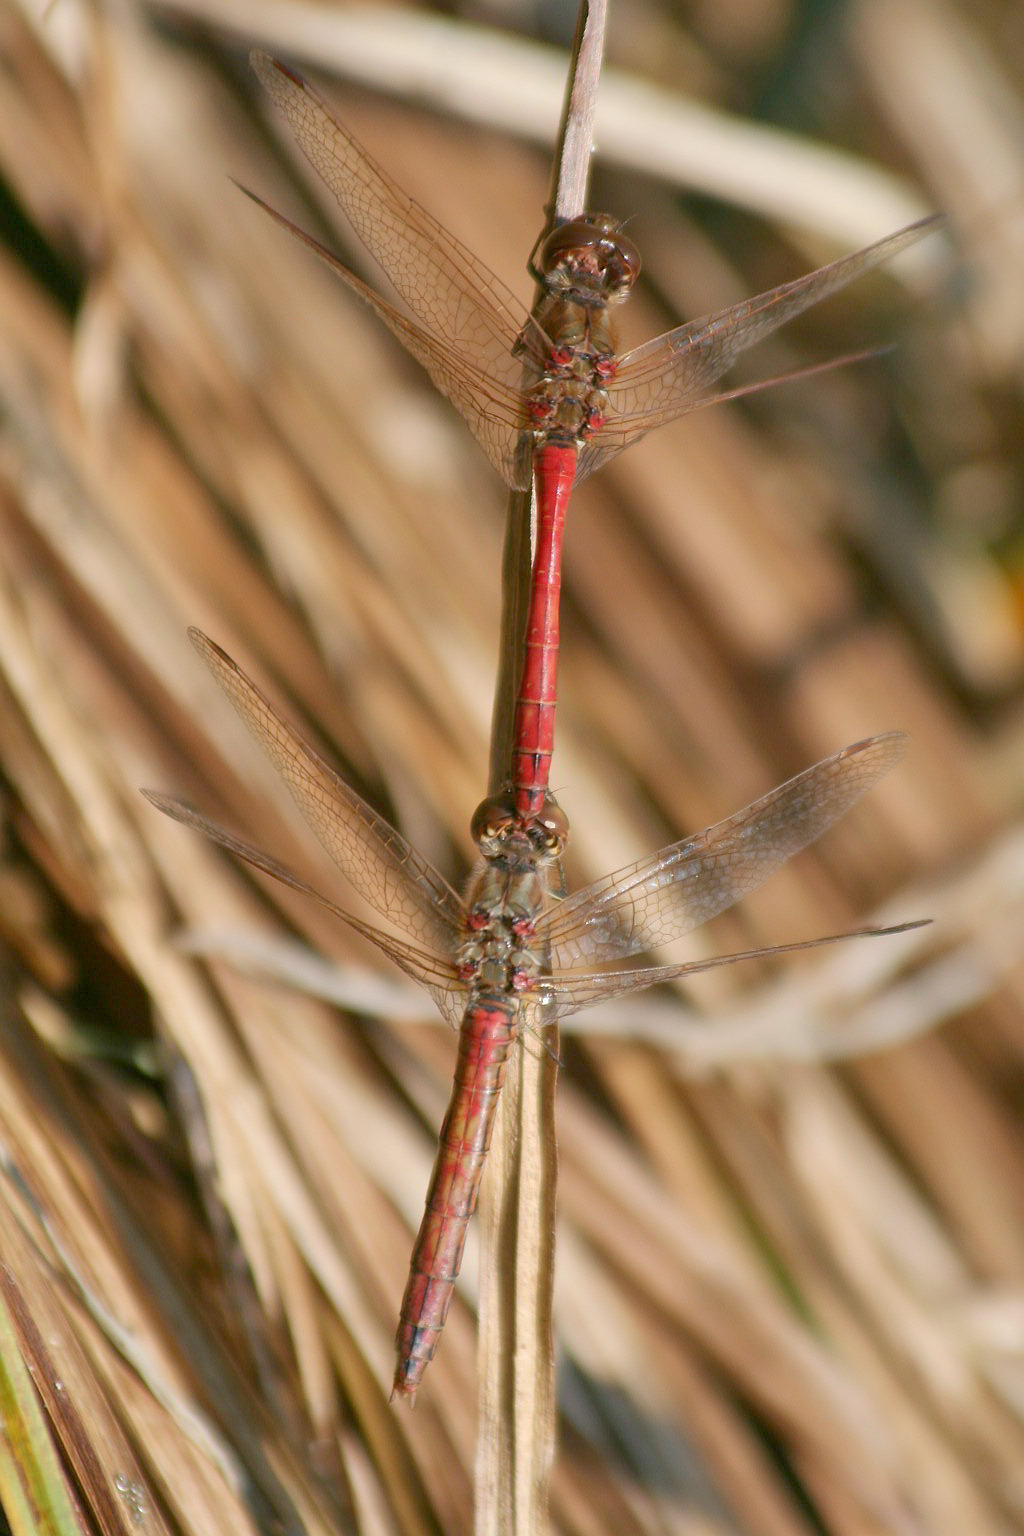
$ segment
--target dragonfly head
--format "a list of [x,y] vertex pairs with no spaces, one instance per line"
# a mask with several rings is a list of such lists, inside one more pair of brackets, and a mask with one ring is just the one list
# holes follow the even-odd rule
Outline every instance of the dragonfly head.
[[490,859],[504,858],[518,862],[530,863],[545,862],[560,857],[569,836],[568,820],[552,796],[547,795],[540,810],[532,816],[524,817],[517,811],[514,791],[510,789],[485,799],[477,808],[471,821],[471,834],[483,857]]
[[618,221],[608,214],[590,214],[558,226],[544,239],[536,259],[536,266],[549,292],[587,307],[597,308],[619,302],[628,295],[640,271],[641,259],[637,248],[623,235]]

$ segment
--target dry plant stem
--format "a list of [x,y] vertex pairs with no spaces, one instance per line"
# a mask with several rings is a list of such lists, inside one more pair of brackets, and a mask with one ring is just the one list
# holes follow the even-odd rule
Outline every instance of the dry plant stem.
[[[78,1530],[67,1489],[61,1477],[56,1453],[24,1358],[32,1358],[30,1343],[39,1338],[35,1328],[29,1340],[30,1315],[9,1269],[4,1269],[0,1284],[0,1322],[0,1405],[6,1430],[0,1440],[0,1500],[15,1536],[41,1529],[59,1536],[70,1536]],[[19,1336],[16,1317],[21,1319],[22,1330]],[[7,1296],[14,1304],[13,1310],[8,1307]]]
[[[475,1527],[478,1536],[538,1536],[548,1529],[548,1487],[554,1454],[555,1400],[553,1329],[554,1232],[557,1173],[554,1102],[557,1073],[557,1032],[537,1016],[523,1029],[511,1057],[482,1186],[479,1351],[479,1403]],[[563,220],[584,212],[605,26],[606,4],[582,2],[552,190],[555,219]],[[492,736],[492,790],[510,777],[512,704],[525,652],[524,620],[531,574],[534,515],[532,496],[513,492],[509,504],[503,587],[503,642]]]

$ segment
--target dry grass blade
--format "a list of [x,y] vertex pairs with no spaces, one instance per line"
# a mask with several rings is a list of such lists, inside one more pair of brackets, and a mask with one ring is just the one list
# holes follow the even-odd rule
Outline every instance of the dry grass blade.
[[554,1137],[555,1058],[539,1045],[541,1038],[550,1050],[551,1039],[529,1034],[510,1061],[485,1176],[488,1186],[480,1217],[480,1409],[476,1464],[476,1533],[489,1536],[547,1531],[549,1486],[555,1451],[553,1305],[555,1185],[558,1157]]
[[[512,94],[534,133],[553,131],[564,54],[509,38],[405,9],[339,13],[297,3],[36,9],[0,0],[0,812],[0,933],[10,1005],[0,1037],[0,1140],[30,1194],[0,1175],[4,1294],[76,1526],[189,1532],[471,1532],[476,1433],[476,1233],[440,1351],[412,1415],[388,1408],[394,1324],[454,1054],[442,1025],[366,1016],[377,996],[351,991],[352,1014],[174,946],[176,933],[300,941],[355,973],[378,960],[297,892],[273,889],[157,815],[137,793],[142,783],[184,796],[346,904],[350,898],[184,638],[196,623],[232,653],[360,792],[457,886],[470,853],[467,820],[482,791],[496,650],[502,492],[475,445],[366,313],[230,189],[235,175],[358,264],[261,102],[244,59],[253,42],[329,74],[326,30],[366,82],[322,83],[368,149],[516,291],[547,188],[547,159],[499,131]],[[626,216],[646,262],[627,344],[781,282],[902,221],[902,204],[947,207],[968,263],[965,312],[876,275],[758,356],[756,378],[895,339],[894,353],[655,433],[581,488],[568,537],[558,750],[551,779],[573,824],[571,888],[717,820],[851,740],[901,727],[912,736],[906,761],[817,847],[667,962],[931,914],[933,928],[780,967],[710,972],[639,1019],[625,1002],[604,1033],[565,1040],[559,1082],[558,1429],[549,1521],[554,1532],[998,1536],[1021,1530],[1024,1139],[1019,1130],[1022,696],[1020,207],[1013,190],[1023,98],[997,12],[906,0],[857,6],[847,49],[791,32],[785,8],[646,7],[612,43],[601,108],[616,100],[615,70],[645,82],[628,117],[645,166],[666,96],[760,116],[757,197],[801,236],[717,208],[682,211],[676,187],[612,168],[612,131],[599,129],[594,202]],[[467,128],[423,39],[429,33],[492,63],[470,80]],[[750,182],[749,135],[731,118],[716,176]],[[8,1521],[34,1514],[8,1481]]]
[[[45,1362],[39,1336],[34,1326],[29,1336],[19,1336],[14,1320],[15,1310],[25,1324],[31,1319],[31,1311],[19,1291],[9,1268],[0,1275],[0,1284],[6,1294],[0,1298],[0,1403],[5,1431],[0,1439],[0,1501],[13,1536],[31,1536],[39,1531],[49,1536],[70,1536],[80,1530],[25,1360],[31,1358],[37,1372]],[[104,1525],[104,1529],[120,1530],[120,1524]]]

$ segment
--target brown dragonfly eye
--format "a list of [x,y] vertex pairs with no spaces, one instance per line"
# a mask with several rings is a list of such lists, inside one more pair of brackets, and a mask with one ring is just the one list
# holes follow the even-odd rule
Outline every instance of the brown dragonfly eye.
[[586,218],[579,218],[555,227],[544,240],[538,256],[538,266],[546,273],[551,272],[570,256],[596,249],[607,236],[607,232]]
[[604,255],[604,268],[607,273],[610,291],[617,297],[622,297],[631,290],[641,269],[641,256],[635,245],[619,231],[613,240],[606,241],[602,247]]
[[473,815],[470,829],[473,840],[481,849],[498,840],[501,836],[517,819],[514,798],[509,791],[488,797],[480,803]]
[[560,854],[568,841],[569,835],[569,825],[568,818],[557,803],[549,796],[540,812],[536,815],[536,822],[544,831],[546,844],[549,851]]

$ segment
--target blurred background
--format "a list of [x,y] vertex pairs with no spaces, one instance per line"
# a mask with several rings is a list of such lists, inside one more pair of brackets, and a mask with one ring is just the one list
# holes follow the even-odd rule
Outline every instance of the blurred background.
[[[140,784],[184,795],[359,912],[184,638],[196,623],[226,648],[381,811],[457,886],[470,866],[469,816],[484,792],[497,652],[505,491],[460,421],[374,317],[231,186],[233,176],[302,224],[387,293],[248,70],[254,44],[311,73],[371,153],[529,303],[526,257],[540,228],[575,12],[570,4],[358,8],[277,0],[26,5],[0,0],[0,917],[3,1292],[88,1526],[468,1532],[474,1447],[474,1254],[414,1415],[388,1410],[392,1334],[454,1057],[452,1035],[386,963],[305,899],[256,879],[146,805]],[[751,353],[728,383],[747,383],[862,348],[886,348],[866,362],[702,412],[643,441],[576,493],[569,525],[555,786],[574,830],[567,873],[574,887],[720,818],[847,742],[894,727],[913,737],[905,762],[822,842],[717,924],[660,958],[682,959],[922,916],[932,927],[770,966],[743,965],[582,1020],[563,1048],[557,1299],[561,1446],[551,1490],[557,1532],[994,1533],[1024,1530],[1024,1031],[1020,937],[1024,903],[1024,431],[1024,10],[928,0],[628,2],[611,12],[591,204],[625,217],[646,267],[621,323],[626,346],[790,278],[939,208],[949,227]]]

